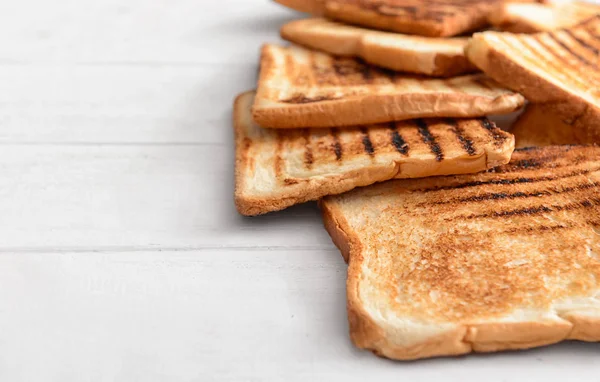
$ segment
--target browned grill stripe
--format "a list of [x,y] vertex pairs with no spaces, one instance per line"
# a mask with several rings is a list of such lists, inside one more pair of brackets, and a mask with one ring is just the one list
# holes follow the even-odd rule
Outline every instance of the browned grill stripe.
[[511,234],[528,234],[537,233],[537,234],[545,232],[550,232],[563,229],[571,229],[576,228],[572,225],[537,225],[539,226],[521,227],[513,227],[505,230],[499,231],[496,233]]
[[389,125],[390,129],[391,141],[392,144],[398,152],[404,155],[407,155],[409,151],[409,146],[400,134],[396,127],[396,123],[391,121]]
[[337,129],[333,128],[330,131],[334,142],[333,143],[332,147],[334,151],[336,158],[337,161],[341,160],[343,152],[342,149],[341,143],[340,143]]
[[362,139],[363,146],[366,153],[371,156],[374,154],[374,148],[369,136],[368,131],[368,130],[364,127],[359,130],[361,131],[363,136]]
[[474,214],[449,218],[445,219],[445,221],[466,220],[484,218],[497,218],[517,216],[524,216],[537,215],[551,212],[570,211],[583,208],[588,208],[600,205],[600,198],[592,198],[570,203],[562,205],[539,206],[522,208],[510,210],[495,211],[490,213]]
[[573,158],[568,163],[555,162],[560,157],[555,154],[534,158],[530,158],[518,160],[514,160],[508,164],[494,169],[488,170],[489,172],[502,173],[514,172],[516,170],[537,170],[541,168],[549,168],[555,169],[569,165],[574,166],[590,159],[580,155]]
[[568,29],[564,29],[564,32],[571,38],[581,45],[581,46],[590,51],[597,56],[600,54],[600,51],[595,47],[591,45],[581,38],[573,33],[572,31]]
[[417,122],[416,123],[423,142],[428,145],[431,151],[436,157],[436,161],[441,162],[444,158],[444,154],[440,146],[437,142],[435,138],[431,133],[427,124],[423,119],[418,119],[414,121]]
[[446,123],[451,126],[453,131],[462,147],[468,155],[472,156],[476,154],[476,151],[474,147],[473,141],[465,135],[464,128],[460,127],[457,121],[453,119],[446,119]]
[[502,192],[496,193],[490,193],[475,195],[467,197],[453,198],[435,202],[430,204],[439,205],[459,203],[464,203],[479,202],[497,200],[511,199],[526,198],[548,196],[590,189],[600,186],[600,183],[596,182],[585,183],[574,186],[562,188],[551,188],[543,190],[530,192],[524,192],[506,193]]
[[547,161],[549,159],[556,159],[553,157],[549,158],[542,158],[538,159],[532,158],[528,159],[524,159],[512,162],[510,165],[512,168],[525,169],[537,169],[543,166],[543,163]]
[[[589,61],[584,57],[580,55],[559,39],[559,37],[554,33],[549,33],[549,37],[561,47],[569,54],[574,57],[580,62],[591,67],[596,68],[597,64]],[[560,55],[559,55],[554,51],[550,48],[548,49],[550,53],[557,57],[562,61],[565,62]]]
[[304,144],[305,149],[304,156],[304,162],[307,169],[311,169],[314,161],[311,143],[310,140],[310,129],[304,129],[303,133],[303,137],[305,141],[305,146]]
[[534,183],[546,181],[550,181],[574,177],[600,171],[600,167],[594,167],[596,168],[581,170],[577,170],[566,174],[560,175],[545,176],[536,178],[529,178],[521,177],[509,179],[494,179],[483,181],[475,181],[440,187],[424,189],[419,190],[422,192],[427,192],[448,190],[459,189],[482,186],[485,185],[509,185],[525,183]]
[[410,6],[405,6],[386,4],[376,4],[366,7],[363,5],[363,9],[368,9],[381,15],[394,17],[401,16],[408,16],[413,19],[417,20],[422,19],[431,19],[439,22],[443,21],[445,17],[452,16],[459,12],[459,7],[461,11],[465,7],[462,5],[456,5],[448,7],[439,7],[443,4],[437,4],[437,10],[435,5],[431,8],[432,4],[427,4],[429,8]]
[[586,31],[590,36],[591,37],[595,40],[600,40],[600,35],[595,33],[591,30],[586,30]]
[[500,146],[507,140],[507,136],[498,128],[497,128],[495,124],[485,117],[479,119],[480,125],[489,132],[490,135],[493,139],[495,146]]
[[[550,69],[562,74],[566,77],[572,82],[584,87],[588,85],[581,80],[578,76],[574,76],[570,73],[565,71],[564,65],[558,64],[553,61],[548,60],[539,50],[532,45],[528,38],[523,38],[521,41],[528,49],[532,56],[534,56],[537,62],[540,62],[550,67]],[[546,46],[541,42],[540,42],[538,37],[530,37],[539,42],[545,50],[544,51],[548,50]],[[511,47],[510,40],[505,39],[504,42]]]

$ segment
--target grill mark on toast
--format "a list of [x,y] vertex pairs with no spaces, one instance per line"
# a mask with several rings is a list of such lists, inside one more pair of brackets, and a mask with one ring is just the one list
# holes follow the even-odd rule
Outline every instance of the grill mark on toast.
[[[535,170],[543,168],[550,168],[555,169],[567,166],[567,164],[556,163],[556,161],[560,155],[552,154],[535,158],[530,158],[518,160],[515,160],[501,167],[488,170],[488,172],[501,173],[513,172],[516,170]],[[580,164],[590,159],[584,156],[578,155],[570,160],[568,164],[571,166]]]
[[[576,52],[570,47],[562,41],[559,38],[555,33],[549,33],[548,36],[571,56],[576,58],[579,62],[597,69],[597,64],[591,62]],[[549,47],[547,47],[550,53],[554,56],[560,59],[563,63],[570,64],[563,57],[559,55],[553,50]]]
[[332,147],[334,151],[336,158],[337,161],[340,161],[342,157],[343,152],[342,150],[342,146],[339,140],[338,132],[336,128],[332,128],[330,131],[332,137],[334,142],[333,141]]
[[463,128],[459,126],[459,123],[455,120],[451,119],[447,119],[446,122],[448,125],[452,126],[453,133],[454,133],[457,139],[467,154],[471,156],[475,155],[476,151],[473,145],[473,141],[469,138],[465,136],[465,132]]
[[364,148],[365,151],[368,155],[373,156],[374,152],[374,148],[370,138],[368,132],[367,128],[362,127],[360,130],[363,136],[362,137],[362,141]]
[[571,30],[567,29],[562,30],[572,39],[578,43],[580,45],[591,52],[596,56],[600,54],[600,52],[598,49],[591,45],[583,39],[576,35],[571,31]]
[[494,142],[494,145],[498,147],[504,144],[508,137],[501,132],[503,131],[497,128],[495,124],[485,117],[483,117],[478,119],[481,126],[488,131]]
[[574,186],[563,188],[551,188],[537,191],[527,192],[521,192],[507,193],[503,192],[482,194],[465,197],[454,198],[446,200],[434,202],[433,203],[429,202],[427,204],[437,205],[454,204],[477,202],[512,199],[529,198],[536,197],[549,196],[572,192],[575,191],[581,191],[594,188],[600,186],[599,182],[594,182],[592,183],[582,183]]
[[481,3],[481,1],[473,1],[475,2],[457,3],[433,2],[424,2],[421,6],[411,5],[401,5],[381,3],[368,3],[360,2],[356,5],[361,9],[374,12],[383,16],[394,17],[405,17],[412,20],[432,20],[438,22],[443,22],[446,18],[455,16],[460,12],[466,12],[471,13],[472,11],[469,7],[473,4]]
[[538,206],[507,210],[496,211],[489,213],[475,214],[460,216],[444,219],[445,221],[466,220],[485,218],[498,218],[518,216],[526,216],[537,215],[550,212],[571,211],[578,209],[585,209],[600,205],[600,198],[590,198],[562,205]]
[[[565,72],[564,67],[552,61],[545,57],[544,53],[542,53],[526,38],[524,38],[520,41],[532,56],[533,60],[538,63],[541,62],[550,67],[550,69],[556,73],[560,73],[561,75],[565,77],[572,83],[577,84],[582,87],[586,87],[589,85],[585,83],[577,76],[572,75],[570,72]],[[539,37],[534,35],[530,38],[538,42],[544,52],[550,51],[543,41],[540,41]],[[502,39],[503,42],[510,47],[512,47],[509,41],[510,40]],[[553,56],[555,55],[552,52],[549,53]]]
[[415,120],[415,124],[416,123],[423,142],[429,146],[430,150],[436,157],[436,161],[441,162],[444,158],[444,154],[442,149],[435,139],[435,138],[431,133],[427,124],[423,119],[419,119]]
[[307,169],[311,169],[313,164],[314,160],[312,149],[310,141],[310,136],[311,134],[310,129],[305,129],[303,132],[303,137],[305,141],[304,163]]
[[531,178],[521,177],[509,179],[494,179],[482,181],[475,181],[446,186],[422,189],[418,190],[421,192],[429,192],[459,189],[489,185],[509,185],[525,183],[535,183],[562,179],[585,175],[595,172],[600,171],[600,167],[582,170],[578,170],[565,174],[557,176],[556,175],[539,177],[537,178]]
[[537,225],[539,226],[519,227],[515,227],[500,231],[500,233],[507,234],[517,234],[521,233],[528,234],[535,234],[535,233],[539,234],[545,232],[552,232],[557,230],[566,229],[572,229],[576,227],[569,225]]
[[545,158],[544,158],[540,160],[533,158],[529,158],[531,159],[524,159],[516,161],[510,164],[516,168],[525,169],[536,169],[540,168],[547,159]]
[[349,76],[358,75],[360,78],[359,84],[370,84],[376,76],[379,76],[387,78],[391,81],[393,80],[393,73],[382,69],[380,70],[365,62],[357,58],[349,58],[333,57],[331,63],[331,65],[338,81],[339,80]]
[[390,128],[391,142],[392,144],[398,152],[404,155],[408,155],[409,150],[409,146],[400,134],[396,127],[396,123],[390,122],[389,126]]
[[495,147],[500,147],[507,141],[508,137],[501,129],[497,128],[495,124],[484,117],[484,118],[480,119],[481,126],[490,132],[489,133],[493,139]]

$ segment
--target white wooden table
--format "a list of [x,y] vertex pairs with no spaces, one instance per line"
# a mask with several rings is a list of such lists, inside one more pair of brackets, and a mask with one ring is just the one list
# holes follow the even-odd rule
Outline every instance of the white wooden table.
[[232,206],[233,164],[231,106],[234,95],[255,86],[259,45],[278,40],[278,26],[298,15],[267,1],[226,0],[78,1],[20,0],[0,4],[0,381],[249,381],[272,380],[298,381],[433,380],[468,381],[549,380],[573,376],[581,380],[598,380],[600,373],[599,345],[571,343],[532,351],[402,363],[387,361],[353,348],[348,338],[345,305],[345,265],[322,226],[316,205],[310,204],[257,218],[241,218]]

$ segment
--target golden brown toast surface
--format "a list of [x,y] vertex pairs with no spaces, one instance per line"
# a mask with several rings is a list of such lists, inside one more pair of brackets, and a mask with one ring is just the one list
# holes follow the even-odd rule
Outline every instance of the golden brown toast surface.
[[497,128],[486,119],[467,119],[419,120],[343,129],[310,129],[276,130],[261,128],[252,122],[250,111],[254,96],[253,91],[238,96],[234,106],[234,119],[236,138],[236,205],[242,214],[253,215],[282,209],[294,204],[319,198],[326,195],[344,192],[356,187],[394,178],[407,178],[446,174],[477,172],[507,162],[513,150],[514,144],[513,136]]
[[575,129],[563,121],[552,109],[542,104],[529,104],[523,113],[515,123],[510,131],[515,137],[515,141],[516,147],[544,146],[553,145],[578,144],[592,144],[597,142],[586,140],[587,136],[580,137],[581,129]]
[[495,0],[457,0],[451,1],[429,0],[324,0],[324,12],[327,17],[344,21],[353,24],[363,25],[375,29],[387,30],[396,32],[434,37],[442,37],[458,35],[484,27],[487,23],[487,16],[501,7],[501,1]]
[[256,99],[253,109],[253,118],[262,127],[283,128],[314,127],[335,127],[394,121],[425,117],[474,117],[511,112],[521,107],[524,101],[522,96],[499,86],[496,82],[480,74],[444,79],[437,79],[407,75],[382,69],[352,58],[341,58],[295,46],[285,47],[266,45],[262,49],[260,75]]
[[347,290],[351,336],[357,346],[369,349],[387,357],[401,359],[534,347],[569,339],[600,342],[600,148],[588,146],[550,146],[544,148],[515,151],[510,163],[484,173],[421,179],[392,181],[355,190],[342,195],[326,197],[321,202],[327,229],[349,263]]
[[467,46],[466,52],[469,59],[494,79],[506,86],[525,95],[527,99],[535,103],[551,103],[556,113],[573,128],[582,130],[581,136],[586,135],[586,141],[600,141],[600,53],[600,15],[595,17],[572,28],[530,35],[520,35],[507,33],[487,32],[476,34]]
[[436,38],[406,35],[397,33],[375,31],[359,27],[347,25],[322,18],[312,18],[293,21],[282,26],[280,33],[283,38],[298,44],[339,56],[359,57],[371,64],[398,71],[445,77],[453,76],[478,71],[467,59],[464,53],[464,48],[467,42],[467,38]]

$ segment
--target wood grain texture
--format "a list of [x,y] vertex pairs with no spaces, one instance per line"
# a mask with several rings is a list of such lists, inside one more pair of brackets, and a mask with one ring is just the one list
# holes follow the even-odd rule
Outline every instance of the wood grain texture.
[[536,351],[402,364],[385,361],[353,348],[348,338],[345,305],[345,264],[323,228],[316,205],[308,204],[258,218],[240,218],[233,205],[233,138],[230,115],[234,95],[255,87],[259,47],[264,42],[279,42],[278,27],[299,15],[268,1],[225,0],[212,3],[205,1],[60,1],[25,0],[0,5],[0,251],[0,381],[6,381],[272,381],[332,381],[399,380],[498,381],[522,378],[537,382],[569,377],[575,369],[579,380],[595,380],[600,370],[600,359],[596,344],[567,344]]

